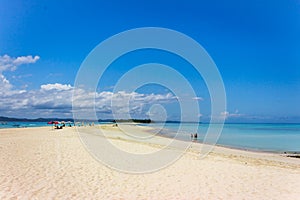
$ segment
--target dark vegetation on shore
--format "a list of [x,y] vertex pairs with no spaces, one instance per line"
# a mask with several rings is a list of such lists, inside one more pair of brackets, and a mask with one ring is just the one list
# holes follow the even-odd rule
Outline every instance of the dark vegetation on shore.
[[300,158],[300,157],[299,153],[297,156],[297,154],[295,155],[287,155],[287,157],[298,158]]
[[[82,122],[96,122],[94,121],[96,120],[83,119],[79,119],[75,120],[72,118],[37,118],[33,119],[23,118],[13,118],[0,116],[0,122],[40,122],[59,121],[68,121],[75,122],[73,121]],[[95,121],[102,122],[120,123],[124,122],[122,123],[183,123],[180,121],[173,121],[169,120],[165,121],[154,121],[150,119],[98,119],[98,120]],[[196,123],[194,122],[183,122],[186,123]],[[200,123],[202,122],[197,122]]]
[[[58,121],[69,121],[74,122],[74,119],[70,118],[37,118],[33,119],[23,118],[12,118],[0,116],[0,121],[8,122],[41,122]],[[110,122],[114,123],[119,122],[125,122],[132,123],[130,122],[137,123],[152,123],[154,122],[150,120],[152,119],[117,119],[119,120],[111,119],[103,119],[105,120],[99,119],[98,122]],[[90,121],[92,122],[94,120],[79,119],[81,120],[75,120],[78,121]]]
[[71,118],[37,118],[33,119],[23,118],[14,118],[4,117],[0,116],[0,121],[13,122],[41,122],[58,121],[73,121],[71,122],[75,121]]
[[125,122],[132,123],[130,122],[137,123],[152,123],[151,119],[118,119],[116,120],[112,120],[112,122],[116,123],[121,122],[119,123]]

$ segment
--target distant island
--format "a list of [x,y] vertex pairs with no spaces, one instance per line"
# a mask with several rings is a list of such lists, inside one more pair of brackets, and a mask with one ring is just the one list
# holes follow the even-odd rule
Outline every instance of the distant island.
[[[33,119],[23,118],[15,118],[0,116],[0,122],[40,122],[59,121],[68,121],[75,122],[73,121],[83,122],[96,122],[94,121],[101,122],[122,123],[183,123],[180,121],[173,121],[169,120],[165,121],[154,121],[150,119],[100,119],[96,120],[86,119],[78,119],[74,120],[73,118],[37,118]],[[186,123],[202,123],[200,122],[183,122]]]
[[23,118],[13,118],[0,116],[0,121],[13,122],[41,122],[58,121],[73,121],[71,122],[75,121],[71,118],[37,118],[33,119]]
[[[0,116],[0,121],[5,122],[40,122],[59,121],[72,121],[70,122],[79,121],[95,121],[93,120],[85,119],[75,120],[72,118],[37,118],[33,119],[23,118],[13,118]],[[118,120],[112,119],[99,119],[96,121],[101,122],[124,123],[126,122],[131,123],[129,122],[137,123],[152,123],[154,122],[150,120],[152,119],[116,119]]]
[[129,122],[138,123],[152,123],[154,122],[150,120],[152,119],[120,119],[116,120],[112,120],[112,122],[116,123],[120,122],[121,123],[127,122],[131,123]]

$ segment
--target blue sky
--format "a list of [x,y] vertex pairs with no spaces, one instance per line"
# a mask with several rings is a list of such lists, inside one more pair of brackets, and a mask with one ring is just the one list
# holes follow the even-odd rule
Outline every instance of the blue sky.
[[[0,0],[0,76],[1,96],[0,115],[15,117],[58,117],[72,116],[70,110],[70,102],[62,100],[71,99],[71,92],[77,72],[82,62],[91,50],[102,41],[118,33],[129,29],[143,27],[162,27],[176,30],[188,35],[202,45],[210,55],[216,64],[224,81],[227,97],[227,104],[226,117],[229,122],[300,122],[300,39],[300,0],[270,1],[188,1],[75,1],[29,1]],[[108,105],[110,93],[118,78],[132,66],[148,61],[165,63],[175,68],[181,67],[183,73],[194,86],[197,96],[203,99],[199,102],[203,121],[208,119],[210,114],[210,98],[204,83],[200,76],[195,75],[195,71],[187,67],[187,63],[164,52],[150,51],[139,52],[117,60],[99,85],[99,117],[108,117],[111,109]],[[169,91],[165,88],[150,86],[137,91],[133,98],[138,103],[131,106],[137,109],[134,116],[139,117],[145,117],[150,105],[157,103],[162,103],[168,111],[168,119],[177,119],[181,115],[178,111],[178,102],[166,95]],[[150,98],[151,93],[156,93]]]

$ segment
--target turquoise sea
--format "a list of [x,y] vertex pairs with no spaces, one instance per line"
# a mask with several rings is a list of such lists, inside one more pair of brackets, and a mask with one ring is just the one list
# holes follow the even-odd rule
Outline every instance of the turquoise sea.
[[0,122],[0,129],[7,128],[19,128],[36,127],[49,126],[51,127],[52,125],[51,124],[47,124],[47,122]]
[[[218,145],[250,150],[264,151],[281,152],[300,152],[300,124],[225,124],[217,143]],[[192,130],[197,130],[198,136],[197,141],[201,143],[204,139],[206,132],[208,128],[209,124],[187,123],[170,123],[162,124],[156,123],[147,125],[158,128],[159,127],[163,127],[159,134],[169,137],[173,137],[178,133],[177,138],[184,140],[191,140],[191,133],[195,132]],[[180,124],[181,126],[181,130],[182,131],[178,132]],[[212,123],[212,127],[214,126]]]

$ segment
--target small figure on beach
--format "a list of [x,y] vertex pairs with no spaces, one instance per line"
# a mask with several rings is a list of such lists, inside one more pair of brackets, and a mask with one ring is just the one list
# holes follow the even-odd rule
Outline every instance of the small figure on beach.
[[191,136],[192,140],[196,140],[197,138],[197,133],[193,134],[191,134]]

